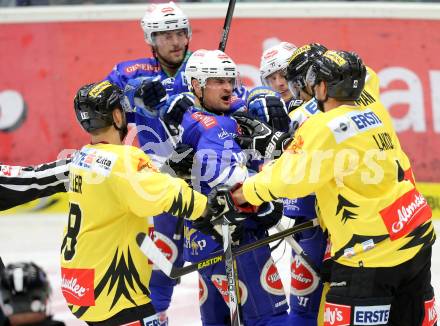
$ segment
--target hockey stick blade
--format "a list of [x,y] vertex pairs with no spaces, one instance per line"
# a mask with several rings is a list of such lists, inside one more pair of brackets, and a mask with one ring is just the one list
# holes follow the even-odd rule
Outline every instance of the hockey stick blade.
[[[143,253],[160,269],[170,278],[175,279],[198,270],[211,266],[224,260],[223,250],[213,253],[212,257],[200,261],[183,267],[177,267],[173,265],[157,247],[154,243],[152,239],[148,237],[145,233],[142,232],[137,235],[137,243]],[[254,242],[233,249],[232,254],[234,258],[240,255],[256,249],[275,241],[279,240],[291,235],[318,226],[318,221],[316,218],[297,225],[290,228]]]

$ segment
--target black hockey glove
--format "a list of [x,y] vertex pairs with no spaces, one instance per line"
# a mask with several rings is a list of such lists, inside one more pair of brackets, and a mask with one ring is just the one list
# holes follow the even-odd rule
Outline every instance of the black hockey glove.
[[234,200],[232,194],[233,188],[225,185],[219,185],[212,189],[208,196],[208,212],[207,216],[210,216],[211,223],[214,225],[221,224],[224,217],[229,224],[238,224],[245,220],[251,214],[257,212],[257,207],[249,204],[242,205],[238,205]]
[[259,120],[266,123],[274,129],[280,131],[287,132],[289,129],[289,124],[290,120],[286,106],[284,101],[280,97],[272,95],[267,95],[262,97],[254,99],[254,100],[248,103],[248,108],[249,112],[253,115]]
[[179,126],[182,122],[184,114],[190,107],[194,106],[194,99],[189,95],[184,94],[175,95],[170,97],[167,101],[165,105],[160,109],[160,115],[163,121],[169,126],[171,131],[174,135],[178,135]]
[[292,134],[289,132],[276,131],[264,123],[254,119],[246,113],[237,113],[233,115],[233,117],[239,125],[242,133],[236,137],[236,141],[242,149],[249,149],[257,152],[266,159],[275,159],[279,157],[290,142],[292,138]]
[[172,175],[176,174],[175,175],[180,178],[187,180],[191,180],[191,172],[193,163],[194,153],[194,149],[190,146],[185,144],[179,143],[176,147],[171,156],[165,163],[161,170],[162,172],[166,172]]
[[282,217],[283,213],[283,209],[284,205],[281,201],[273,201],[271,202],[266,202],[262,204],[259,208],[257,213],[254,219],[258,224],[266,229],[269,229],[278,223]]
[[167,94],[165,89],[159,79],[155,80],[151,79],[144,79],[141,83],[136,89],[134,93],[134,98],[135,104],[141,102],[147,111],[155,111],[161,108],[166,102],[167,98]]
[[203,216],[198,218],[198,219],[192,221],[192,227],[203,233],[212,237],[216,241],[220,243],[224,242],[222,237],[221,230],[218,226],[219,225],[215,226],[211,223],[211,216],[206,215],[208,216]]

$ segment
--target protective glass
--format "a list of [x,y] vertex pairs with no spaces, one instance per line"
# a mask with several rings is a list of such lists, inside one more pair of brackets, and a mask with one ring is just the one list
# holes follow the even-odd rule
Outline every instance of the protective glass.
[[299,76],[292,80],[289,80],[288,83],[288,87],[290,91],[295,99],[299,99],[300,94],[300,90],[304,88],[306,86],[302,77],[300,76]]
[[308,85],[313,89],[314,86],[318,83],[317,76],[318,73],[317,68],[315,65],[311,65],[308,70],[307,72],[305,81],[307,85]]

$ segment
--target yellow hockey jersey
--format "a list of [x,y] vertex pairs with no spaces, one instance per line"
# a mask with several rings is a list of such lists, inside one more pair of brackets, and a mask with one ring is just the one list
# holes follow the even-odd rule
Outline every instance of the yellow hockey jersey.
[[359,99],[364,101],[361,106],[341,106],[327,112],[311,116],[297,131],[293,142],[279,159],[264,167],[262,172],[246,180],[243,185],[243,190],[246,200],[255,205],[281,197],[296,198],[315,192],[322,226],[328,229],[332,245],[332,255],[339,263],[350,266],[383,267],[394,266],[410,259],[422,248],[432,244],[435,238],[433,227],[430,221],[431,211],[425,199],[416,189],[408,158],[402,150],[388,113],[376,96]]
[[150,226],[149,217],[168,212],[181,218],[198,218],[203,212],[206,205],[206,197],[194,191],[182,180],[158,172],[152,164],[148,156],[135,147],[100,143],[95,145],[85,145],[73,158],[69,173],[70,183],[68,195],[70,208],[68,222],[65,228],[61,252],[62,282],[62,292],[73,314],[84,321],[95,322],[105,320],[124,309],[150,302],[148,286],[152,267],[137,245],[136,237],[139,232],[147,232]]

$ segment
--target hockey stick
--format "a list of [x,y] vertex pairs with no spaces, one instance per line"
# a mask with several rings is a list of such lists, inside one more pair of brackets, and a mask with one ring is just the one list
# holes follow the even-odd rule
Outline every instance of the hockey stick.
[[[318,286],[320,278],[320,274],[319,270],[311,259],[309,258],[300,245],[292,236],[289,236],[284,239],[290,246],[298,257],[303,265],[306,266],[313,276],[314,279],[318,280],[318,282],[315,282],[314,287],[315,288]],[[285,227],[278,223],[275,227],[278,232],[282,232],[288,229],[285,228]]]
[[[137,243],[144,254],[160,269],[169,277],[174,279],[193,272],[213,265],[224,260],[224,255],[222,251],[218,251],[213,253],[212,257],[200,261],[183,267],[175,267],[171,263],[154,243],[152,239],[143,232],[137,234]],[[256,249],[273,242],[291,235],[314,227],[319,224],[316,218],[294,226],[286,230],[248,244],[239,247],[232,250],[232,256],[236,257],[240,255]]]
[[219,45],[218,49],[224,52],[226,47],[226,45],[228,38],[229,33],[233,15],[235,7],[236,1],[237,0],[229,0],[229,2],[223,28],[221,39]]
[[225,272],[228,284],[229,304],[230,316],[231,322],[231,326],[241,326],[239,310],[240,306],[238,299],[238,288],[237,283],[238,281],[237,272],[235,268],[235,260],[233,255],[232,248],[231,227],[228,220],[224,216],[222,225],[223,241],[223,247],[225,266]]

